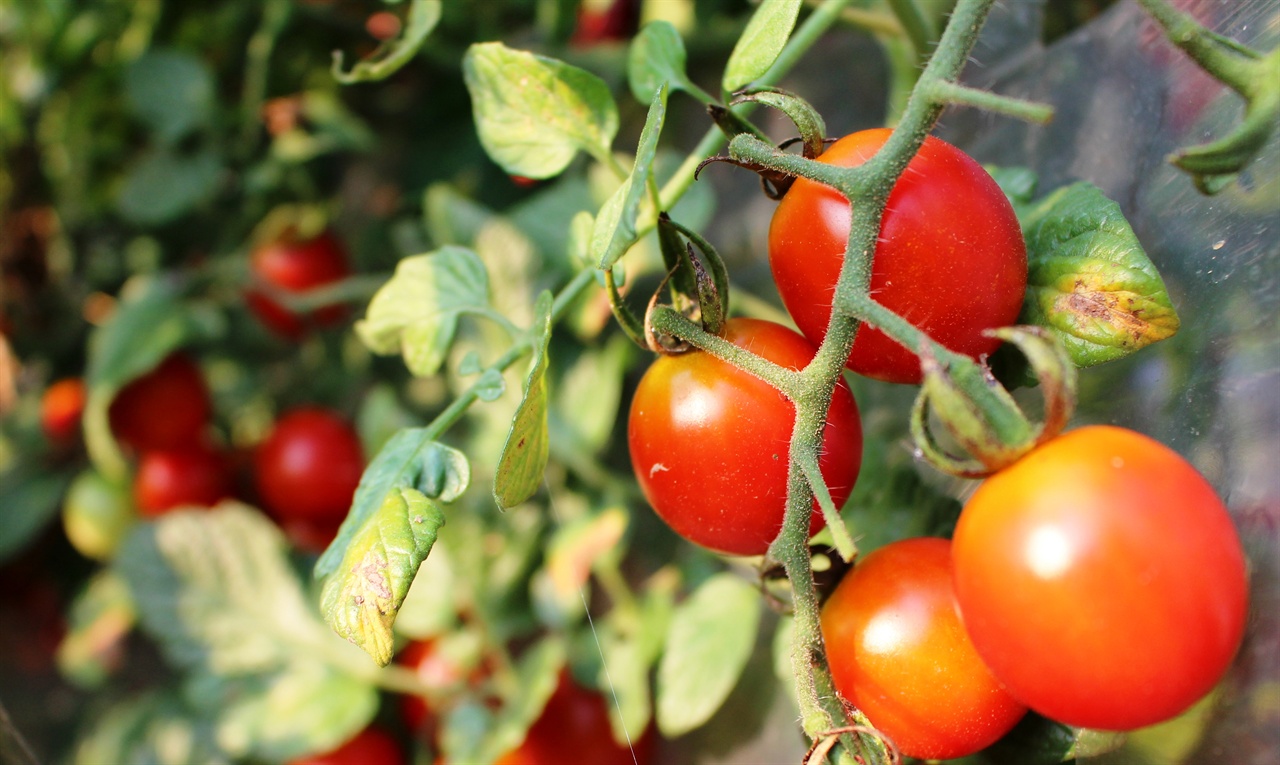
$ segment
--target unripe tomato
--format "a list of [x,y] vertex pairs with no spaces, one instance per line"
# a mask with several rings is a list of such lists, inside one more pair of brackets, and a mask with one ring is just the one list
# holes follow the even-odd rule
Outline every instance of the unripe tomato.
[[1008,693],[982,661],[960,622],[951,581],[951,543],[944,539],[916,538],[894,542],[867,555],[843,578],[822,610],[822,630],[833,679],[840,694],[865,713],[869,721],[892,740],[904,755],[925,759],[945,759],[966,756],[985,748],[1007,733],[1025,713],[1027,708]]
[[[982,335],[984,330],[1016,323],[1028,280],[1025,244],[1015,212],[994,180],[973,159],[943,140],[929,136],[890,194],[871,268],[870,294],[879,303],[901,315],[940,344],[973,357],[994,352],[1000,341]],[[769,235],[770,266],[783,301],[802,333],[818,344],[826,333],[850,228],[850,202],[833,188],[800,177],[793,184],[773,214]],[[918,383],[921,379],[919,358],[878,330],[865,326],[857,334],[847,367],[868,377],[899,383]],[[819,156],[819,161],[846,167],[858,166],[875,154],[892,132],[886,129],[860,131],[840,139]]]
[[569,763],[589,763],[595,765],[646,765],[651,759],[653,741],[651,732],[636,732],[633,747],[617,743],[612,736],[606,699],[598,693],[579,686],[566,672],[562,676],[556,690],[549,699],[541,715],[530,728],[524,741],[514,750],[499,758],[495,765],[565,765]]
[[[659,357],[642,377],[631,404],[628,431],[631,460],[640,487],[659,516],[680,535],[706,548],[733,555],[762,555],[781,529],[787,493],[788,454],[796,414],[790,401],[769,384],[702,351]],[[856,403],[842,380],[835,389],[823,435],[820,468],[838,508],[852,491],[860,467],[862,435]],[[723,338],[782,366],[798,370],[810,362],[817,350],[801,336],[782,325],[754,319],[734,318],[725,323]],[[815,500],[810,532],[815,533],[825,524]]]
[[119,391],[110,405],[109,416],[112,430],[118,440],[139,452],[173,449],[199,443],[211,418],[212,404],[203,375],[194,362],[185,354],[175,353],[164,360],[152,371],[130,382]]
[[363,452],[357,433],[339,413],[316,407],[307,407],[294,410],[281,417],[255,456],[255,480],[264,508],[284,526],[297,525],[324,532],[330,540],[347,514],[364,468]]
[[40,415],[42,428],[48,439],[56,444],[68,444],[79,434],[81,420],[86,400],[86,387],[82,378],[65,378],[50,385],[45,391],[41,399]]
[[108,560],[138,517],[127,485],[115,483],[91,468],[77,476],[68,489],[62,508],[62,519],[66,536],[74,548],[84,556],[98,560]]
[[[251,254],[250,266],[252,274],[262,282],[282,291],[299,293],[343,279],[351,273],[344,247],[331,230],[311,239],[300,239],[290,233],[256,250]],[[245,298],[250,309],[271,329],[283,337],[296,340],[302,337],[308,324],[327,326],[339,323],[346,314],[344,306],[328,306],[309,314],[295,314],[260,291],[251,289]]]
[[307,756],[290,761],[287,765],[403,765],[406,761],[396,741],[387,733],[377,728],[368,727],[336,749],[323,753]]
[[1176,452],[1143,435],[1115,426],[1090,426],[1057,437],[985,481],[963,508],[954,537],[954,578],[961,614],[980,654],[1009,691],[1044,716],[1071,725],[1120,731],[1150,725],[1177,715],[1212,689],[1227,669],[1241,641],[1247,609],[1247,583],[1244,556],[1230,516],[1208,482]]
[[191,506],[211,507],[232,494],[232,483],[228,463],[223,455],[205,446],[193,445],[176,449],[148,452],[142,455],[134,481],[134,498],[141,515],[155,517],[175,508]]

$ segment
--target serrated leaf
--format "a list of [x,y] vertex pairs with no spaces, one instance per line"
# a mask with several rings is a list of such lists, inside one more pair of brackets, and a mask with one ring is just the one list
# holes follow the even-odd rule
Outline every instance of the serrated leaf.
[[432,440],[430,431],[425,428],[407,428],[393,436],[367,466],[354,496],[352,508],[334,540],[317,561],[313,573],[315,578],[320,579],[338,570],[347,548],[368,520],[378,512],[389,495],[398,488],[412,488],[441,503],[453,502],[465,491],[470,481],[470,467],[465,454]]
[[607,156],[618,127],[618,113],[608,86],[594,74],[551,58],[509,48],[498,42],[472,44],[463,60],[464,79],[471,95],[474,117],[481,142],[489,156],[509,174],[538,179],[549,178],[561,172],[580,150],[599,158]]
[[659,664],[657,679],[657,721],[660,731],[667,737],[679,736],[702,725],[720,708],[740,677],[754,646],[760,611],[760,594],[750,584],[730,574],[718,574],[705,581],[686,601],[678,606],[672,618],[666,642],[666,650]]
[[1028,289],[1020,322],[1047,327],[1066,348],[1075,366],[1086,367],[1123,357],[1176,333],[1180,323],[1160,276],[1117,205],[1092,185],[1083,182],[1060,188],[1029,208],[1021,219],[1028,247]]
[[124,90],[127,103],[135,115],[148,126],[159,141],[165,144],[176,143],[195,129],[209,123],[215,103],[214,77],[208,66],[198,58],[183,52],[167,49],[152,49],[132,62],[124,72]]
[[439,22],[442,15],[442,0],[413,0],[402,32],[395,40],[382,45],[370,56],[357,62],[348,73],[342,71],[343,54],[335,50],[332,70],[334,78],[344,84],[385,79],[397,71],[415,56]]
[[523,398],[516,412],[496,469],[494,485],[494,498],[500,508],[504,509],[516,506],[530,497],[539,489],[549,456],[548,397],[546,378],[548,363],[547,354],[551,333],[551,311],[553,299],[549,290],[539,295],[535,308],[536,319],[531,330],[532,357],[523,388]]
[[631,91],[640,103],[651,103],[661,87],[665,85],[672,89],[691,90],[686,71],[687,54],[680,34],[669,21],[658,20],[645,25],[632,40],[628,58],[628,78]]
[[668,90],[665,86],[659,88],[651,102],[641,134],[632,171],[628,177],[601,209],[594,223],[591,249],[593,258],[602,270],[610,268],[636,241],[636,226],[640,205],[648,188],[649,181],[652,176],[658,141],[665,120]]
[[69,481],[69,476],[63,473],[46,472],[31,465],[19,462],[0,474],[0,507],[4,508],[4,521],[0,525],[0,562],[4,561],[25,548],[48,524],[57,513],[60,499]]
[[380,667],[387,665],[395,652],[393,627],[397,613],[422,562],[428,555],[445,520],[444,514],[437,504],[415,489],[401,488],[389,492],[376,514],[364,521],[347,546],[338,570],[325,580],[321,596],[321,605],[325,620],[335,632],[366,651]]
[[488,276],[483,263],[475,253],[462,247],[446,246],[431,253],[404,258],[399,263],[392,278],[375,294],[369,305],[365,318],[355,324],[356,333],[369,349],[378,354],[401,354],[411,372],[419,376],[430,376],[440,369],[455,334],[458,319],[463,313],[485,310],[488,305]]
[[223,161],[219,155],[208,149],[188,154],[178,154],[164,148],[147,151],[128,169],[116,199],[116,211],[128,222],[146,227],[158,226],[177,219],[213,195],[223,172]]
[[55,657],[60,674],[80,688],[98,688],[117,667],[123,658],[124,638],[132,631],[136,618],[133,602],[127,585],[119,575],[110,569],[102,569],[95,573],[72,602],[68,614],[67,630],[58,646]]
[[737,41],[727,63],[722,85],[725,92],[730,93],[740,90],[765,74],[777,59],[784,47],[797,20],[802,0],[763,0]]

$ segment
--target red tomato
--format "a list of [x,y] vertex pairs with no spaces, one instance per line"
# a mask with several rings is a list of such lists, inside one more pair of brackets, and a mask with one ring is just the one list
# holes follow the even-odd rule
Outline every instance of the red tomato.
[[142,456],[134,481],[134,498],[141,515],[155,517],[175,508],[187,506],[209,507],[232,494],[232,484],[228,464],[223,455],[203,446],[187,446],[176,449],[148,452]]
[[[681,536],[707,548],[732,555],[763,555],[781,528],[786,499],[789,444],[795,420],[794,407],[781,393],[760,379],[701,351],[659,357],[643,376],[633,398],[628,425],[628,439],[633,468],[642,491],[659,516]],[[853,397],[842,380],[835,390],[824,433],[820,467],[837,508],[849,497],[860,469],[862,438],[860,421]],[[738,318],[726,322],[723,338],[786,368],[800,369],[810,361],[817,350],[793,330],[767,321]],[[810,530],[814,534],[825,524],[815,501]]]
[[290,761],[287,765],[403,765],[406,761],[396,741],[388,734],[377,728],[370,727],[364,730],[338,748],[328,752],[308,756]]
[[514,750],[499,758],[495,765],[565,765],[569,763],[590,763],[594,765],[644,765],[651,760],[653,736],[646,730],[634,740],[634,748],[615,742],[612,735],[606,698],[597,693],[577,685],[568,674],[564,673],[556,690],[549,699],[540,717],[530,728],[524,741]]
[[[970,157],[942,140],[929,136],[890,194],[873,262],[870,287],[874,300],[901,315],[945,347],[973,357],[994,352],[1000,341],[981,335],[984,330],[1016,323],[1028,279],[1025,243],[1012,207],[993,179]],[[825,336],[850,227],[850,202],[832,188],[803,178],[796,180],[774,212],[769,233],[770,264],[781,298],[802,332],[816,344]],[[921,375],[918,357],[876,329],[860,329],[847,366],[861,375],[892,382],[919,383]],[[819,161],[847,167],[861,165],[882,146],[891,133],[889,129],[860,131],[840,139],[819,156]]]
[[[282,291],[298,293],[340,280],[351,273],[345,249],[333,233],[326,231],[313,239],[304,241],[288,235],[255,250],[252,255],[250,265],[253,275],[262,282]],[[250,290],[246,296],[247,304],[269,328],[285,338],[296,339],[302,337],[308,324],[327,326],[340,322],[346,314],[345,306],[329,306],[305,315],[295,314],[257,290]]]
[[1241,641],[1247,609],[1245,561],[1231,518],[1207,481],[1177,453],[1142,435],[1115,426],[1084,427],[1056,438],[984,482],[963,509],[954,537],[954,579],[961,613],[979,653],[1011,692],[1039,713],[1069,725],[1125,731],[1176,716],[1213,688],[1227,669]]
[[140,452],[173,449],[199,443],[210,420],[212,409],[211,399],[201,371],[189,357],[180,352],[169,356],[150,372],[132,381],[119,391],[112,402],[109,412],[111,427],[117,439]]
[[82,378],[65,378],[50,385],[45,391],[41,400],[41,424],[44,432],[49,440],[58,444],[67,444],[78,435],[86,398],[86,388]]
[[989,746],[1011,729],[1026,712],[1026,707],[1012,697],[1000,684],[979,657],[960,620],[951,581],[951,543],[944,539],[916,538],[892,543],[865,556],[837,587],[822,610],[822,630],[833,678],[839,692],[867,715],[870,722],[891,739],[904,755],[925,759],[945,759],[966,756]]
[[293,525],[319,531],[330,540],[349,510],[364,467],[364,457],[357,433],[340,414],[326,409],[310,407],[292,410],[280,419],[267,439],[259,448],[255,458],[255,475],[257,487],[265,507],[287,530]]

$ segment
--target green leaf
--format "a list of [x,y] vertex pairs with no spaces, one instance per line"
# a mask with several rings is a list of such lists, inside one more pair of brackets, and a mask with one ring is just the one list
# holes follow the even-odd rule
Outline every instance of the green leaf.
[[532,329],[532,360],[524,384],[523,398],[516,412],[499,460],[495,476],[494,496],[499,508],[506,509],[518,505],[536,493],[543,480],[543,475],[549,457],[547,369],[548,364],[547,351],[551,334],[551,311],[553,299],[549,290],[540,294],[535,308],[536,318]]
[[651,103],[660,89],[665,85],[671,89],[684,90],[696,90],[686,75],[686,51],[680,34],[670,22],[659,20],[645,25],[631,42],[628,61],[628,74],[630,89],[640,103]]
[[224,331],[222,316],[182,300],[180,290],[171,283],[158,280],[130,281],[110,319],[91,333],[88,342],[86,381],[88,392],[83,423],[86,446],[93,463],[109,478],[123,478],[126,466],[110,430],[108,411],[112,398],[128,382],[152,370],[173,351],[190,343],[216,337]]
[[153,227],[168,223],[182,216],[213,195],[223,173],[222,157],[211,150],[201,150],[188,154],[180,154],[163,148],[145,152],[128,170],[116,198],[116,211],[129,223],[145,227]]
[[355,677],[359,659],[354,649],[332,634],[319,619],[287,558],[287,545],[275,524],[251,508],[228,502],[211,511],[175,511],[154,522],[140,525],[125,541],[112,566],[127,581],[142,628],[154,638],[172,665],[185,672],[187,702],[214,719],[219,747],[238,758],[279,761],[336,746],[367,725],[378,707],[376,689]]
[[372,298],[365,318],[355,324],[356,333],[369,349],[380,354],[402,354],[410,371],[419,376],[431,376],[439,370],[454,337],[459,316],[467,312],[478,312],[488,309],[488,277],[483,263],[475,253],[462,247],[446,246],[433,252],[404,258],[397,265],[394,275]]
[[457,611],[454,596],[461,577],[448,547],[439,538],[430,553],[422,563],[398,611],[395,626],[397,633],[414,640],[422,640],[446,633],[457,624]]
[[730,93],[740,90],[765,74],[777,59],[784,47],[797,20],[802,0],[763,0],[739,38],[727,63],[722,85],[725,92]]
[[117,701],[106,708],[103,714],[92,721],[87,731],[77,742],[69,761],[74,765],[101,765],[105,763],[145,763],[149,765],[229,765],[232,761],[217,745],[211,725],[188,709],[181,698],[169,691],[150,691],[123,701]]
[[338,571],[325,580],[320,598],[325,621],[341,636],[365,650],[379,666],[387,665],[394,654],[395,646],[392,628],[398,611],[422,562],[428,555],[445,518],[439,506],[416,489],[400,488],[389,493],[377,513],[362,524],[348,544]]
[[553,435],[551,447],[558,457],[564,455],[572,460],[593,459],[608,443],[617,420],[622,393],[622,383],[632,356],[633,344],[621,335],[616,335],[601,349],[589,349],[582,354],[564,374],[557,387],[550,422]]
[[317,561],[313,572],[314,578],[321,579],[338,570],[348,545],[352,544],[368,521],[381,511],[384,503],[392,492],[400,488],[411,488],[441,503],[453,502],[465,491],[470,481],[470,466],[464,454],[433,440],[427,428],[407,428],[393,436],[367,466],[354,496],[352,508],[334,540]]
[[599,159],[607,156],[618,127],[618,113],[608,86],[594,74],[554,59],[511,49],[497,42],[472,44],[463,60],[464,78],[472,99],[474,117],[481,142],[489,156],[509,174],[541,179],[560,174],[580,149]]
[[343,54],[339,51],[334,52],[332,69],[334,78],[344,84],[385,79],[397,71],[416,55],[427,38],[437,25],[442,15],[442,0],[413,0],[401,35],[395,40],[383,44],[370,56],[356,63],[349,72],[342,72]]
[[1038,183],[1038,175],[1031,169],[1024,167],[1008,167],[987,165],[983,167],[994,179],[1016,210],[1020,210],[1031,202],[1034,197]]
[[748,583],[730,574],[718,574],[707,580],[675,611],[666,640],[666,650],[659,665],[657,677],[657,724],[664,736],[673,737],[689,732],[706,722],[725,701],[741,674],[753,649],[760,612],[760,593]]
[[115,670],[124,657],[124,640],[132,630],[136,620],[135,609],[127,584],[117,573],[110,569],[101,569],[92,576],[69,607],[67,631],[57,649],[56,660],[60,675],[81,688],[90,689],[100,687]]
[[60,499],[69,481],[69,476],[63,473],[46,472],[29,463],[19,461],[0,475],[0,505],[3,509],[4,520],[0,525],[0,562],[4,561],[25,548],[46,526],[57,513]]
[[161,144],[171,145],[179,141],[194,130],[209,123],[215,106],[215,86],[213,74],[205,63],[192,55],[169,49],[152,49],[131,63],[125,71],[124,86],[126,101],[135,115],[148,126]]
[[660,87],[652,100],[640,138],[632,170],[628,177],[603,206],[594,223],[591,249],[593,257],[601,270],[610,268],[636,241],[636,223],[641,202],[648,188],[660,134],[665,120],[668,91],[667,87]]
[[1104,197],[1096,187],[1082,182],[1058,189],[1029,208],[1021,220],[1027,242],[1029,267],[1027,296],[1020,322],[1045,326],[1062,342],[1076,366],[1085,367],[1124,357],[1152,343],[1173,336],[1180,324],[1163,282],[1116,203]]

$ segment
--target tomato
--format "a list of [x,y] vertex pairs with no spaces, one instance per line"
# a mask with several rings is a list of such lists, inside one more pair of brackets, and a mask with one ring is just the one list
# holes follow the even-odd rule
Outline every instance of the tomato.
[[924,759],[944,759],[966,756],[985,748],[1007,733],[1023,717],[1027,708],[1005,690],[982,661],[966,633],[958,615],[951,579],[951,543],[944,539],[916,538],[894,542],[863,557],[841,581],[822,610],[822,630],[835,687],[906,755]]
[[[465,667],[454,657],[441,650],[437,640],[423,640],[410,643],[397,655],[397,663],[411,669],[428,688],[440,691],[455,689],[467,682],[471,675]],[[409,729],[415,731],[424,730],[431,715],[426,699],[419,696],[404,695],[401,704],[402,715]]]
[[[340,280],[351,273],[344,247],[332,232],[326,231],[313,239],[300,239],[293,235],[286,235],[253,251],[249,265],[255,278],[276,289],[294,293],[299,293]],[[283,337],[296,340],[303,336],[308,325],[329,326],[340,322],[346,315],[345,307],[338,305],[325,307],[309,314],[295,314],[259,290],[250,289],[245,299],[252,311],[271,329]]]
[[[633,397],[627,429],[632,465],[643,493],[659,516],[681,536],[706,548],[733,555],[763,555],[781,528],[786,500],[789,445],[795,419],[794,407],[780,392],[756,377],[702,351],[660,357],[644,374]],[[860,467],[862,440],[860,420],[852,394],[842,380],[835,389],[824,432],[820,467],[837,508],[849,497]],[[800,335],[781,325],[754,319],[735,318],[725,323],[723,338],[782,366],[799,370],[811,360],[817,350]],[[809,531],[814,534],[825,524],[816,503]]]
[[289,531],[291,526],[315,533],[315,546],[328,543],[347,514],[364,468],[363,452],[357,433],[340,414],[326,409],[306,407],[294,410],[281,417],[255,455],[255,480],[261,499],[269,513]]
[[339,747],[331,751],[291,760],[287,765],[403,765],[406,761],[396,741],[388,733],[370,726]]
[[50,385],[45,391],[41,399],[40,416],[42,428],[48,439],[57,444],[68,444],[79,434],[80,424],[86,400],[86,387],[82,378],[65,378]]
[[99,560],[109,559],[126,533],[136,520],[137,514],[127,486],[115,483],[93,470],[87,470],[75,478],[68,489],[62,508],[62,517],[65,533],[72,546],[84,556]]
[[189,357],[181,353],[175,353],[164,360],[152,371],[130,382],[117,393],[109,409],[111,427],[117,439],[140,452],[179,448],[199,442],[211,418],[212,402],[201,371]]
[[1212,689],[1227,669],[1241,641],[1247,609],[1247,585],[1244,556],[1229,514],[1207,481],[1176,452],[1143,435],[1115,426],[1088,426],[1057,437],[984,482],[964,507],[954,536],[954,579],[961,613],[979,653],[1010,691],[1039,713],[1072,726],[1126,731],[1174,717]]
[[176,508],[189,506],[210,507],[232,494],[232,482],[228,464],[223,455],[207,447],[193,445],[175,449],[149,452],[142,455],[134,481],[134,498],[141,515],[154,517]]
[[[948,349],[974,357],[994,352],[1000,341],[981,335],[987,329],[1016,323],[1026,288],[1027,263],[1024,239],[1011,205],[993,179],[970,157],[942,140],[929,136],[890,194],[872,264],[870,291],[876,301],[899,314]],[[774,212],[769,232],[769,257],[773,275],[783,301],[801,331],[816,344],[825,336],[850,227],[849,201],[832,188],[802,178],[796,180]],[[897,383],[919,383],[921,375],[918,357],[876,329],[859,329],[847,367],[864,376]],[[819,161],[847,167],[861,165],[882,146],[891,133],[889,129],[860,131],[840,139],[819,156]]]
[[606,699],[598,693],[581,687],[565,671],[540,716],[529,729],[525,739],[517,748],[498,759],[495,765],[564,765],[571,762],[597,765],[646,765],[651,759],[653,737],[648,731],[639,734],[634,741],[634,748],[616,742],[612,735]]

